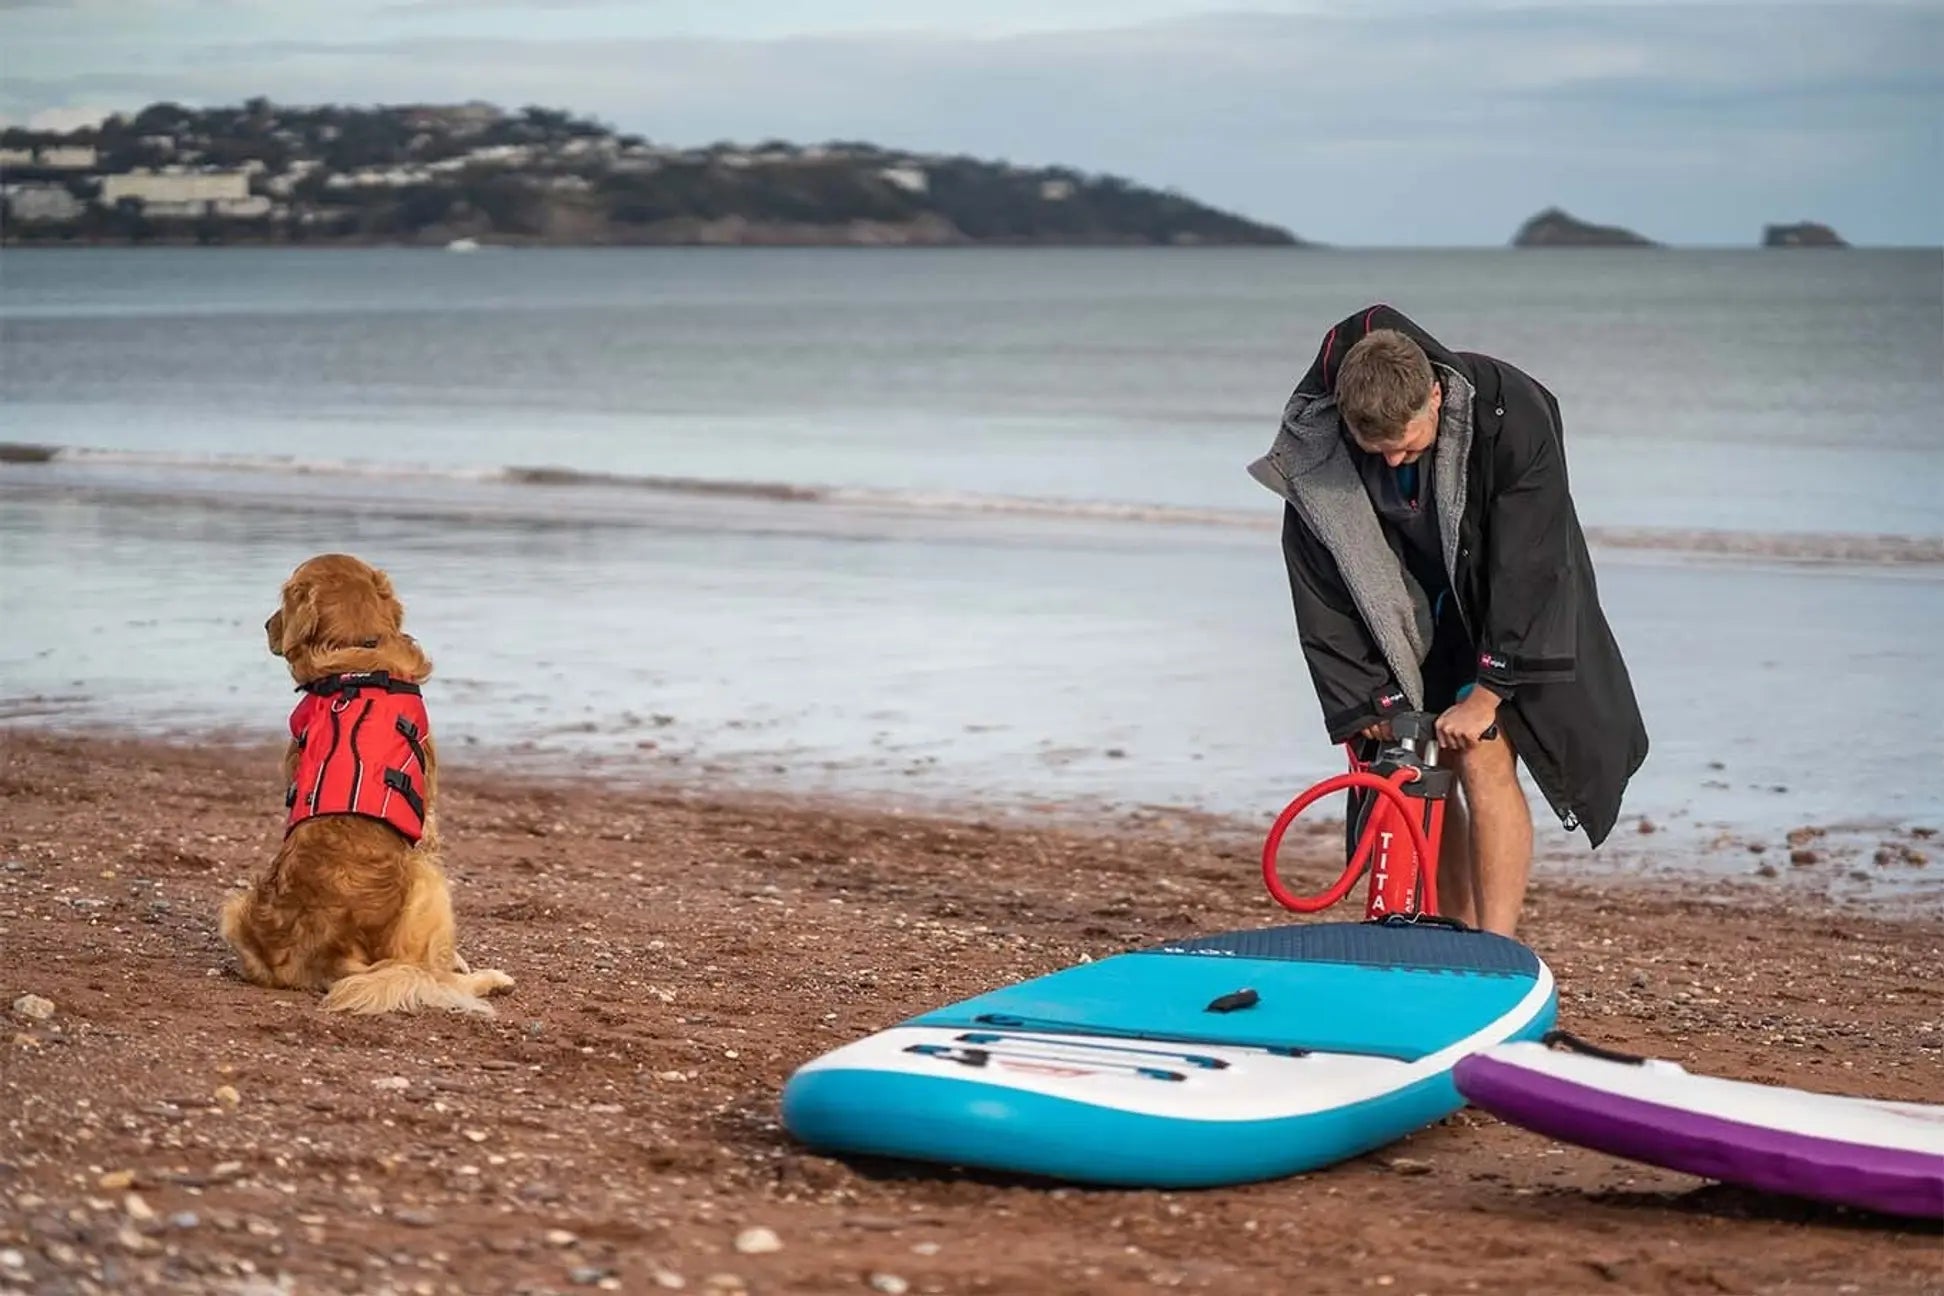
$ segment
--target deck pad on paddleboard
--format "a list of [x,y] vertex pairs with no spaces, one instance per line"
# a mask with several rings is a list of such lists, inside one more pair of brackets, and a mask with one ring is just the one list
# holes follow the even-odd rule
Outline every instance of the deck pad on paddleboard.
[[1457,1086],[1472,1103],[1514,1124],[1572,1143],[1642,1162],[1746,1187],[1922,1218],[1944,1220],[1944,1106],[1872,1100],[1694,1074],[1673,1063],[1566,1052],[1537,1043],[1515,1043],[1488,1050],[1458,1064]]
[[1460,1106],[1449,1070],[1465,1053],[1510,1039],[1532,1037],[1550,1027],[1555,1005],[1551,974],[1528,948],[1500,937],[1428,924],[1317,923],[1193,938],[1066,969],[927,1012],[809,1062],[792,1077],[784,1092],[784,1124],[801,1140],[825,1150],[886,1155],[1118,1184],[1193,1186],[1274,1177],[1326,1165],[1402,1137]]

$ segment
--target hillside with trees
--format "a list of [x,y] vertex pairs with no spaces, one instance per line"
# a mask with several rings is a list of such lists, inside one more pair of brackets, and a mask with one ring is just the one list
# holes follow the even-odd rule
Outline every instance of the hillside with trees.
[[7,243],[229,243],[950,245],[971,244],[1164,245],[1294,244],[1291,233],[1115,176],[893,149],[862,142],[661,145],[564,111],[533,106],[512,113],[487,104],[291,107],[254,99],[240,106],[198,109],[165,102],[73,132],[0,131],[0,181],[7,190]]

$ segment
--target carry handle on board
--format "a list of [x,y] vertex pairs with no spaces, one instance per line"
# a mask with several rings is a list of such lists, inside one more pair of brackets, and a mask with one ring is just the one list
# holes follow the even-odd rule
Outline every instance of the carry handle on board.
[[[1408,711],[1390,718],[1391,739],[1367,745],[1362,755],[1356,742],[1345,744],[1351,769],[1309,788],[1286,807],[1272,826],[1262,850],[1264,883],[1278,903],[1297,912],[1315,913],[1341,902],[1368,868],[1370,879],[1365,916],[1372,921],[1389,916],[1437,913],[1436,871],[1446,805],[1452,785],[1453,772],[1440,767],[1434,715]],[[1351,793],[1346,818],[1347,865],[1338,880],[1321,893],[1299,897],[1283,886],[1276,863],[1282,840],[1297,817],[1313,803],[1340,790]],[[1481,735],[1487,740],[1497,737],[1496,724]]]

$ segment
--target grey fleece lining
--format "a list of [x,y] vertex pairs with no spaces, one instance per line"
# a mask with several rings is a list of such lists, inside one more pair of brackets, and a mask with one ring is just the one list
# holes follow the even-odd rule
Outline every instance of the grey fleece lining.
[[[1432,638],[1430,601],[1387,541],[1345,440],[1334,396],[1297,391],[1287,403],[1279,431],[1268,453],[1249,465],[1250,476],[1291,503],[1336,560],[1348,592],[1396,680],[1416,710],[1424,707],[1424,687],[1420,667]],[[1459,527],[1465,506],[1466,468],[1473,436],[1474,388],[1456,369],[1434,364],[1445,385],[1433,466],[1433,486],[1446,569],[1455,590]]]

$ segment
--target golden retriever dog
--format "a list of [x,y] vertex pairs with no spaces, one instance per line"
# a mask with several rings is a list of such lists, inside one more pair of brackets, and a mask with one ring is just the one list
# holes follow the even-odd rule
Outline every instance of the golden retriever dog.
[[436,756],[418,687],[431,675],[431,663],[402,627],[405,612],[385,573],[350,555],[326,554],[304,561],[282,587],[280,607],[265,622],[269,651],[283,658],[304,697],[291,717],[292,739],[283,759],[289,817],[283,844],[266,871],[222,906],[219,926],[250,981],[270,987],[324,991],[326,1009],[368,1014],[431,1007],[491,1015],[485,996],[514,984],[503,971],[470,969],[458,954],[449,891],[441,868],[435,818]]

